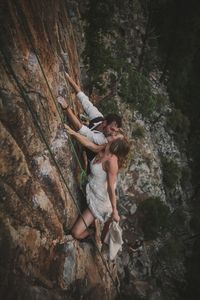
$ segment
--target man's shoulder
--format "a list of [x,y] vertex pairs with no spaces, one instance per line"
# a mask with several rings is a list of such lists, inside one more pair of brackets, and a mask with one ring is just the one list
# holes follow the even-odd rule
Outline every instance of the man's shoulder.
[[95,130],[91,130],[93,133],[103,135],[105,137],[104,133],[100,132],[102,131]]
[[93,135],[94,143],[101,145],[102,144],[106,144],[107,142],[107,140],[105,136],[102,132],[95,130],[92,131]]

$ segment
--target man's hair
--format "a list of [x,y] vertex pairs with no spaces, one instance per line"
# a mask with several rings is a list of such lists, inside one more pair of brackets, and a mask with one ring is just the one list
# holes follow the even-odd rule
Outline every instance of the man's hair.
[[116,122],[117,125],[120,129],[122,126],[122,117],[119,116],[119,115],[111,113],[112,114],[108,114],[105,118],[105,121],[107,121],[107,125],[111,124],[112,122]]

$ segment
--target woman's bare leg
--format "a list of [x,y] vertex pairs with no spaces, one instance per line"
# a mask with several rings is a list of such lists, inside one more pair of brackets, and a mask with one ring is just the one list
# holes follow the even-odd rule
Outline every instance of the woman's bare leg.
[[[77,239],[82,239],[88,236],[89,235],[89,231],[87,230],[86,226],[87,225],[88,226],[93,222],[95,218],[94,217],[89,209],[88,208],[82,213],[82,217],[80,216],[79,217],[72,228],[71,232],[72,232],[73,237]],[[84,222],[82,218],[83,216],[85,223]],[[86,223],[86,225],[85,224]]]

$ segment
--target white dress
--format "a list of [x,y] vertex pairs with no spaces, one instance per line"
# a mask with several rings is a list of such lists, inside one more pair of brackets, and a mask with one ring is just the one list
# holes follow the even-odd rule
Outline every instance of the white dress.
[[102,222],[106,222],[111,215],[112,211],[112,207],[111,204],[107,190],[107,173],[103,170],[102,163],[94,163],[94,162],[95,157],[90,163],[90,174],[88,177],[88,182],[86,188],[86,197],[88,206],[90,210],[94,217],[98,219]]

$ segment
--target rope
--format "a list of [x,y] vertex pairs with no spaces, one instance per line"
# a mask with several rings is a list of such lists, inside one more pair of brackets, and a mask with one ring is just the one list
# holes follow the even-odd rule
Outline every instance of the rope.
[[[30,102],[31,104],[31,100],[27,94],[24,88],[19,81],[8,60],[3,50],[0,48],[1,53],[3,56],[6,63],[6,67],[7,67],[15,82],[18,88],[20,93],[21,93],[22,97],[30,112],[34,121],[34,126],[35,124],[44,142],[57,169],[69,192],[71,197],[73,198],[73,196],[68,186],[60,168],[49,145],[45,136],[44,132],[43,132],[39,123],[38,118],[36,114],[32,108]],[[80,213],[78,205],[77,208]]]
[[[36,53],[38,52],[34,45],[32,37],[32,34],[27,21],[21,8],[18,2],[14,0],[17,12],[20,18],[21,23],[22,27],[23,28],[29,42],[38,62],[40,68],[45,81],[50,94],[52,99],[54,103],[59,116],[62,123],[63,124],[65,123],[62,115],[60,112],[57,101],[56,101],[49,84],[43,67],[38,54]],[[87,175],[85,171],[82,166],[77,154],[77,153],[70,135],[68,135],[69,140],[71,145],[72,151],[76,159],[78,164],[81,171],[82,176],[87,177]]]
[[[6,66],[8,70],[8,74],[10,75],[11,74],[19,90],[25,103],[29,110],[33,119],[35,127],[36,127],[42,139],[45,144],[50,156],[54,163],[68,191],[70,196],[74,203],[80,215],[87,230],[90,232],[90,230],[86,223],[84,218],[78,205],[66,181],[51,149],[46,138],[39,121],[37,115],[32,108],[31,104],[31,100],[27,94],[24,88],[19,81],[11,65],[10,64],[8,59],[5,53],[0,46],[0,51],[5,61]],[[107,264],[98,247],[96,244],[95,239],[91,236],[93,244],[101,258],[104,265],[116,289],[118,295],[120,298],[120,292],[110,271]]]

